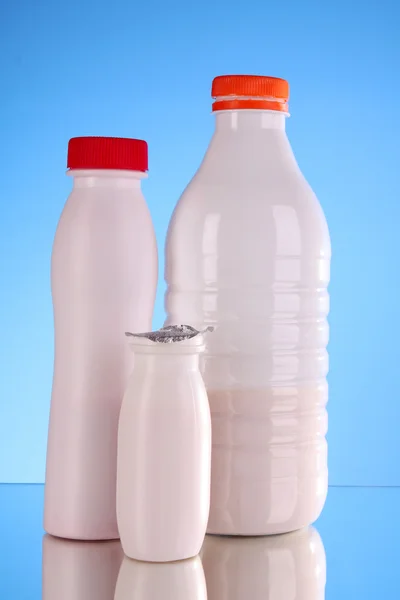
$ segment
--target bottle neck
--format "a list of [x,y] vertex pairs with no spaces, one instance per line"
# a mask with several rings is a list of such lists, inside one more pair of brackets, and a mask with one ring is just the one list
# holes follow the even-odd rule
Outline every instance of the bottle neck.
[[167,352],[157,352],[151,353],[134,352],[134,365],[136,369],[155,370],[167,370],[176,373],[182,370],[199,370],[199,353],[171,353]]
[[231,111],[215,111],[215,133],[224,132],[250,132],[253,134],[258,131],[263,132],[270,130],[277,130],[285,132],[285,124],[287,115],[281,112],[268,110],[247,110],[246,109]]
[[285,129],[286,114],[278,111],[241,109],[232,111],[215,111],[215,130],[202,163],[197,174],[221,185],[231,185],[234,179],[236,186],[240,183],[246,184],[249,179],[266,180],[274,176],[285,177],[290,173],[299,172]]
[[138,171],[118,170],[94,169],[76,169],[67,171],[67,175],[73,177],[73,188],[108,188],[110,187],[120,189],[141,189],[141,180],[147,177],[147,173]]

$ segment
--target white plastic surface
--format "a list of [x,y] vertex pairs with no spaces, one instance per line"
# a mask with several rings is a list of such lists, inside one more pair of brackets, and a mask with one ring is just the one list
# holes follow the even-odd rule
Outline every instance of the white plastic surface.
[[199,329],[209,325],[216,325],[216,331],[207,338],[202,370],[211,408],[213,435],[211,503],[208,533],[252,535],[281,533],[301,528],[315,521],[324,505],[327,489],[327,387],[328,357],[326,349],[329,332],[326,318],[329,310],[328,284],[330,275],[330,238],[322,209],[298,167],[285,132],[285,115],[271,111],[241,110],[217,112],[215,132],[200,168],[180,198],[171,221],[167,238],[165,279],[168,285],[166,296],[167,323],[186,322]]
[[199,353],[204,348],[201,335],[191,339],[173,343],[157,343],[144,338],[129,338],[135,354],[135,364],[122,404],[119,425],[118,448],[117,507],[118,524],[122,545],[126,556],[139,560],[155,562],[166,562],[186,559],[198,555],[203,542],[208,521],[210,498],[211,437],[210,411],[206,391],[199,368]]
[[113,600],[119,570],[123,559],[123,552],[119,541],[97,542],[85,542],[59,539],[45,534],[43,538],[42,578],[42,600]]
[[128,171],[72,171],[74,186],[62,213],[55,237],[52,258],[52,289],[55,324],[55,358],[47,457],[44,528],[47,532],[60,537],[90,540],[119,538],[116,517],[116,463],[118,416],[125,388],[132,369],[133,357],[127,346],[124,332],[128,330],[139,331],[150,329],[157,282],[157,249],[151,218],[140,188],[142,174]]
[[324,600],[326,580],[326,559],[324,547],[318,532],[311,527],[300,531],[283,535],[267,537],[234,539],[225,537],[207,536],[201,553],[206,579],[209,600]]
[[165,564],[158,564],[141,562],[124,558],[121,567],[118,578],[114,600],[207,600],[207,590],[201,559],[197,556],[188,560]]

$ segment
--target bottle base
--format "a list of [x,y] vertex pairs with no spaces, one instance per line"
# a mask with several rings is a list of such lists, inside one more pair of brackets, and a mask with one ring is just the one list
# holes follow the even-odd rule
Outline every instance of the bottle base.
[[287,534],[302,530],[312,525],[319,517],[323,509],[324,501],[312,513],[297,515],[297,518],[288,519],[281,522],[270,523],[266,523],[264,519],[260,519],[252,523],[240,521],[235,522],[231,519],[222,520],[210,518],[206,533],[209,535],[239,537],[259,537],[280,535]]
[[124,549],[124,553],[127,558],[143,563],[160,564],[179,563],[183,561],[195,558],[199,553],[193,554],[192,553],[178,557],[172,558],[156,559],[146,555],[146,556],[141,557],[137,555],[133,555],[127,554]]
[[195,558],[199,553],[202,547],[192,547],[192,549],[185,551],[181,549],[166,549],[160,550],[159,546],[156,550],[150,551],[144,551],[143,548],[140,552],[137,548],[130,547],[121,540],[122,548],[125,555],[129,558],[140,562],[153,563],[173,563]]
[[76,541],[91,542],[112,541],[120,539],[119,532],[111,531],[100,534],[99,533],[93,534],[86,532],[81,533],[76,531],[60,528],[56,528],[49,526],[45,523],[43,528],[46,533],[55,538]]
[[299,526],[287,527],[273,528],[259,532],[244,532],[236,533],[217,530],[207,530],[207,535],[213,536],[230,537],[263,537],[276,536],[283,535],[300,531],[305,529],[311,525],[311,523],[307,523]]

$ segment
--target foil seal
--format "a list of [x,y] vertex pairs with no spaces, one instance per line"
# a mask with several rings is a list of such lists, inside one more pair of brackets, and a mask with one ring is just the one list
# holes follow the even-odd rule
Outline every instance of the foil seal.
[[213,331],[215,327],[208,327],[204,330],[200,331],[188,325],[171,325],[152,332],[136,333],[126,332],[125,335],[129,337],[135,337],[146,338],[154,342],[163,343],[173,343],[182,341],[193,338],[198,335]]

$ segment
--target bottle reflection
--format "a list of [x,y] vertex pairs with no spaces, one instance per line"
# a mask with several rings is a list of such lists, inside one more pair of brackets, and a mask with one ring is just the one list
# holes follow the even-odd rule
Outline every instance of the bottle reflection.
[[207,600],[206,584],[202,564],[199,557],[183,561],[171,563],[149,563],[136,561],[125,557],[121,566],[116,587],[114,600]]
[[201,554],[207,584],[208,600],[323,600],[325,596],[326,570],[326,558],[323,544],[317,531],[311,527],[300,531],[283,535],[252,538],[242,538],[207,536]]
[[42,600],[113,600],[116,582],[123,555],[122,549],[119,540],[112,541],[96,542],[73,541],[56,538],[46,534],[43,539],[42,586]]

